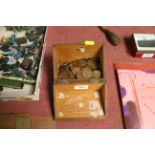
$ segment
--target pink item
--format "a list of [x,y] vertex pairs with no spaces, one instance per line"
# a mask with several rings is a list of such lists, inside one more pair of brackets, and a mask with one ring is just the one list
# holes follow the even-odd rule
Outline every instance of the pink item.
[[126,128],[155,128],[155,71],[149,71],[133,70],[117,69],[120,87],[123,107],[124,119]]

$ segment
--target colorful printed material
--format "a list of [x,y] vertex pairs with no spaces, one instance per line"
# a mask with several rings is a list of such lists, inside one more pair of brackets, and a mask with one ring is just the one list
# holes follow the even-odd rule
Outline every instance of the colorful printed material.
[[117,70],[118,74],[119,82],[123,107],[124,119],[126,128],[155,128],[155,71],[149,71],[133,70],[129,70],[119,69]]

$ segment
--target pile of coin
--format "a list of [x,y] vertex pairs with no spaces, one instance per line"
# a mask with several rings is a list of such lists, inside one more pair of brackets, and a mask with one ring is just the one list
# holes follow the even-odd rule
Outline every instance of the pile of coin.
[[76,60],[71,62],[67,62],[62,64],[60,64],[59,70],[58,79],[85,79],[100,78],[102,77],[101,66],[100,62],[98,58],[90,58],[88,59],[84,59]]

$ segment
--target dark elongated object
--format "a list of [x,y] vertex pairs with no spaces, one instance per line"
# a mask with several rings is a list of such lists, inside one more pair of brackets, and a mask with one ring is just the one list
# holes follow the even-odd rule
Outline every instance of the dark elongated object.
[[102,26],[98,26],[101,31],[105,33],[104,34],[106,35],[106,37],[111,44],[115,46],[119,45],[121,41],[119,37],[114,33],[110,31],[106,28]]

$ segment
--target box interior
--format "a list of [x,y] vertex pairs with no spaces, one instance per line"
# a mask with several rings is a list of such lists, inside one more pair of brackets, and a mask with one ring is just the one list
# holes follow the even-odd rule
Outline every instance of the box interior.
[[71,62],[75,60],[84,59],[92,58],[94,57],[98,57],[100,60],[101,65],[103,66],[102,75],[104,75],[104,67],[103,63],[104,58],[103,51],[103,46],[100,44],[96,44],[92,46],[85,45],[79,44],[69,44],[67,45],[56,45],[54,48],[54,79],[58,79],[58,73],[60,64],[67,62]]

